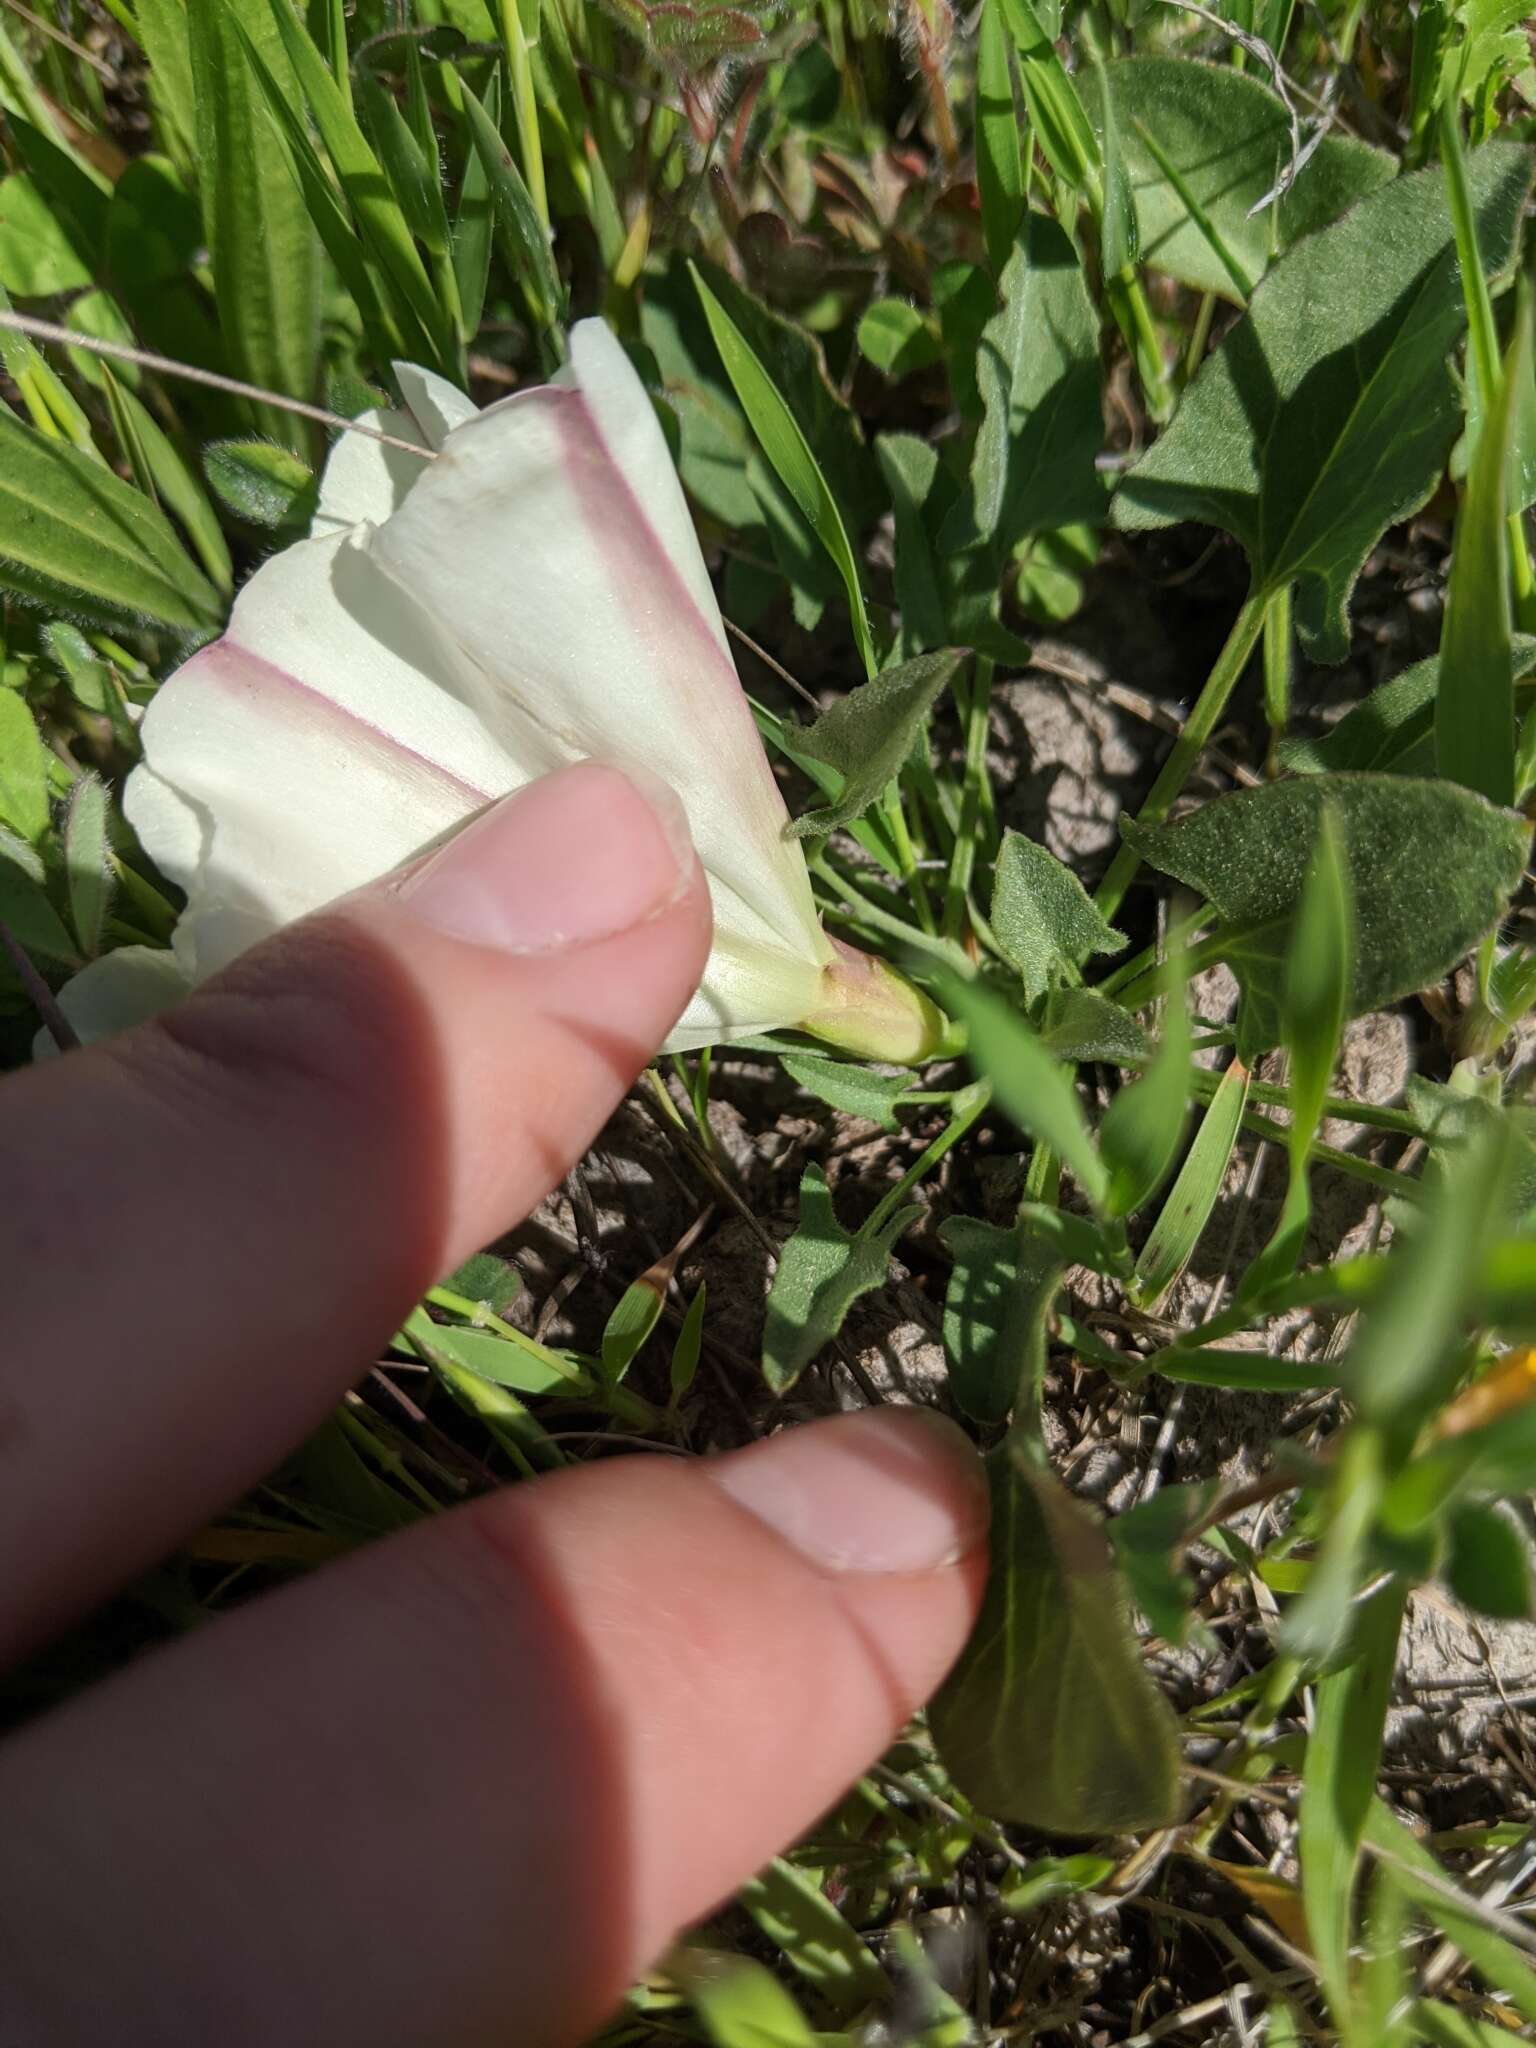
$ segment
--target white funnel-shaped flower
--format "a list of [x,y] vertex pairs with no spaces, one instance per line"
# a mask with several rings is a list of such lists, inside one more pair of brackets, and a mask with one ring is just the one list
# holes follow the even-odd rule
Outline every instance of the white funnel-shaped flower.
[[[125,806],[149,853],[189,898],[173,944],[187,981],[201,979],[266,933],[399,865],[496,798],[560,764],[588,756],[650,769],[680,795],[712,893],[716,935],[703,982],[668,1043],[672,1051],[834,1018],[828,1037],[873,1056],[915,1061],[937,1046],[938,1014],[900,978],[827,939],[816,914],[806,868],[739,682],[685,499],[648,397],[615,339],[599,321],[572,330],[570,366],[554,381],[480,411],[429,372],[399,366],[408,411],[376,422],[423,453],[346,435],[329,463],[311,536],[265,563],[239,594],[225,637],[196,654],[162,686],[143,722],[144,764],[130,777]],[[98,1006],[118,1020],[136,1006],[113,981],[133,966],[122,953],[89,969],[66,992],[66,1007],[88,1035]]]

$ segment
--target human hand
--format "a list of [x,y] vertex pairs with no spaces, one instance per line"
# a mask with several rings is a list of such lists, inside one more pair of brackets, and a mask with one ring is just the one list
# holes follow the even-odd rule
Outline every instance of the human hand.
[[[157,1654],[22,1731],[0,1750],[0,2035],[6,2048],[69,2044],[559,2044],[587,2036],[665,1943],[816,1817],[881,1749],[957,1655],[979,1600],[987,1504],[975,1455],[941,1419],[894,1408],[798,1429],[716,1461],[628,1458],[506,1489],[378,1544]],[[613,770],[583,763],[507,799],[428,860],[260,946],[175,1012],[122,1038],[10,1078],[0,1096],[12,1215],[0,1261],[8,1340],[0,1360],[0,1662],[23,1655],[265,1473],[322,1418],[433,1280],[529,1211],[582,1153],[691,995],[709,946],[709,899],[678,811]]]

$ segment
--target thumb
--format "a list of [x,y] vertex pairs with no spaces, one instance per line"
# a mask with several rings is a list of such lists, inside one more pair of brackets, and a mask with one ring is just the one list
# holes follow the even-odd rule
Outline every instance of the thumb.
[[[0,1554],[30,1561],[0,1589],[0,1654],[24,1645],[166,1550],[183,1531],[263,1475],[333,1404],[432,1281],[526,1214],[581,1154],[683,1009],[703,970],[710,939],[709,896],[676,799],[662,786],[589,761],[560,771],[503,800],[422,861],[253,949],[179,1007],[120,1038],[27,1070],[0,1089],[0,1126],[9,1168],[29,1194],[27,1224],[0,1243],[0,1290],[13,1340],[0,1361],[0,1439],[26,1448],[2,1464]],[[67,1374],[28,1370],[38,1355],[71,1360]],[[128,1304],[104,1339],[101,1304]]]

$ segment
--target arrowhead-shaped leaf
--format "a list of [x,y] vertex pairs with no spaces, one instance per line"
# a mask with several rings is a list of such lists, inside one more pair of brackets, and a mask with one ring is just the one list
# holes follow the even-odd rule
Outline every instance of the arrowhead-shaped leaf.
[[924,718],[965,657],[956,649],[920,655],[855,687],[795,740],[800,751],[836,769],[845,778],[841,794],[831,803],[794,820],[789,830],[794,837],[822,836],[858,818],[878,798],[903,765]]
[[975,370],[984,412],[972,459],[970,495],[950,519],[944,537],[946,548],[982,547],[1000,565],[1030,532],[1102,517],[1106,498],[1094,464],[1104,440],[1098,324],[1077,254],[1057,222],[1033,211],[1027,215],[1001,278],[1002,308],[983,332]]
[[[1335,224],[1299,242],[1260,285],[1247,313],[1206,361],[1167,431],[1126,477],[1113,503],[1116,524],[1137,529],[1196,519],[1228,531],[1248,550],[1256,590],[1267,593],[1298,583],[1297,627],[1320,659],[1341,660],[1347,650],[1347,598],[1365,558],[1386,528],[1418,508],[1433,490],[1460,424],[1461,396],[1447,359],[1465,324],[1465,307],[1444,180],[1438,167],[1391,181]],[[1493,276],[1509,266],[1533,172],[1530,149],[1492,142],[1470,155],[1468,172],[1483,261]]]
[[806,1168],[800,1186],[800,1222],[781,1252],[769,1297],[763,1355],[765,1379],[775,1393],[784,1393],[838,1333],[854,1302],[886,1279],[891,1247],[922,1210],[913,1204],[899,1209],[874,1232],[851,1234],[839,1223],[823,1172],[815,1165]]
[[1053,975],[1063,967],[1080,968],[1092,955],[1115,954],[1128,942],[1102,916],[1075,875],[1045,847],[1012,830],[1006,830],[995,867],[990,921],[1001,951],[1023,979],[1026,996],[1032,1003],[1044,994]]

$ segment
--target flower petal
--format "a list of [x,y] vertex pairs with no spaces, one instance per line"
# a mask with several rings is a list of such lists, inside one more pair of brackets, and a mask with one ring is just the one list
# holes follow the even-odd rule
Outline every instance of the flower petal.
[[394,410],[377,409],[358,415],[357,425],[374,428],[398,438],[419,443],[424,451],[420,458],[362,432],[343,432],[332,449],[322,474],[318,502],[310,527],[311,537],[344,533],[365,521],[382,524],[397,508],[428,463],[430,443],[409,413]]
[[341,536],[302,542],[265,564],[238,598],[226,638],[202,650],[162,686],[142,723],[147,766],[131,776],[125,806],[149,853],[190,895],[177,947],[201,977],[269,930],[396,866],[479,808],[554,763],[548,756],[514,762],[456,695],[462,677],[428,619],[375,569],[357,539]]
[[474,702],[493,734],[521,734],[530,723],[548,729],[572,753],[635,762],[664,777],[681,797],[714,894],[717,927],[792,965],[831,957],[816,916],[802,852],[784,837],[786,812],[733,665],[683,495],[648,398],[618,344],[600,323],[586,322],[572,331],[572,384],[544,386],[504,401],[454,431],[397,514],[371,536],[370,551],[402,588],[422,596],[468,659]]
[[796,1022],[816,1007],[826,971],[813,960],[788,957],[781,947],[763,948],[717,922],[706,977],[666,1041],[664,1051],[676,1053],[764,1033]]
[[472,400],[449,381],[431,370],[408,362],[397,361],[392,366],[403,397],[413,417],[416,429],[434,451],[440,449],[451,431],[477,416],[479,409]]

